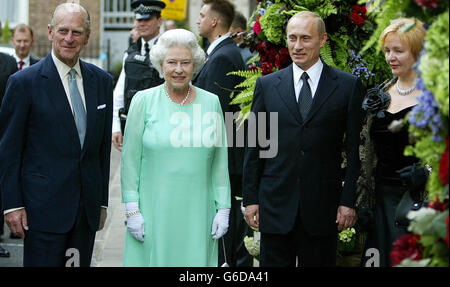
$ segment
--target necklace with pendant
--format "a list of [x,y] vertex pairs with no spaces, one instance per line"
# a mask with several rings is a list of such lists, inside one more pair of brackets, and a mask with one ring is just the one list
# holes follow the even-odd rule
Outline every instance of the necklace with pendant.
[[183,104],[184,106],[187,101],[190,95],[191,89],[189,84],[189,86],[188,91],[186,96],[181,103],[176,103],[170,96],[167,90],[166,84],[165,86],[164,84],[164,88],[166,95],[169,99],[171,101],[174,103],[182,106]]

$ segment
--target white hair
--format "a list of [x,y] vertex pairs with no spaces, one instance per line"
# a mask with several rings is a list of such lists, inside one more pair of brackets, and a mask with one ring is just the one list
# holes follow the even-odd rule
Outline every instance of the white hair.
[[199,45],[196,36],[191,32],[187,30],[183,29],[173,29],[165,32],[160,36],[156,44],[151,48],[150,55],[150,60],[155,69],[158,71],[161,76],[163,75],[162,70],[162,63],[166,55],[168,49],[174,46],[179,46],[184,47],[190,50],[192,57],[194,65],[194,74],[200,69],[203,64],[205,60],[205,53]]

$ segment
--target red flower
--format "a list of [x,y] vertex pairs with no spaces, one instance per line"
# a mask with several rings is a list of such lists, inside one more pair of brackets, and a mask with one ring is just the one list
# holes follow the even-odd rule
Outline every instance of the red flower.
[[259,20],[261,16],[262,15],[260,15],[255,23],[253,27],[253,31],[258,35],[261,33],[262,29],[261,25],[259,21]]
[[422,258],[423,246],[417,241],[420,239],[420,235],[414,234],[405,234],[399,238],[394,242],[392,252],[391,250],[390,256],[393,266],[400,264],[403,260],[409,258],[415,261],[421,260]]
[[448,209],[449,203],[448,199],[446,199],[442,202],[440,202],[439,197],[438,195],[437,198],[435,201],[431,201],[431,203],[427,206],[434,209],[437,211],[442,212]]
[[[282,69],[286,67],[291,64],[291,59],[289,53],[287,55],[281,51],[279,51],[281,52],[276,54],[275,65],[278,69]],[[285,48],[284,48],[284,49],[288,50]]]
[[435,9],[439,7],[439,0],[416,0],[415,2],[420,6],[423,8],[431,8]]
[[352,7],[352,11],[349,17],[352,22],[359,26],[363,24],[366,19],[368,19],[367,15],[366,17],[367,10],[365,6],[366,5],[353,5]]
[[440,163],[439,173],[440,179],[443,185],[447,185],[449,182],[449,137],[447,137],[446,142],[446,149],[441,158]]
[[265,62],[262,65],[261,70],[262,68],[262,75],[266,75],[271,73],[273,68],[273,65],[271,63]]

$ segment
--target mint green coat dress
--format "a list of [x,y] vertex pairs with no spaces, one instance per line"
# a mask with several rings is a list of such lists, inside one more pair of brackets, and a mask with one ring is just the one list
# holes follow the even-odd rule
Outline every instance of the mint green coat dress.
[[217,267],[218,243],[211,236],[212,223],[218,209],[230,208],[230,188],[227,162],[226,130],[218,96],[195,87],[196,97],[193,103],[183,106],[173,103],[167,96],[164,90],[164,85],[136,93],[129,110],[125,132],[121,163],[122,202],[139,202],[140,210],[145,222],[144,226],[144,242],[137,241],[127,230],[124,251],[124,266],[185,267]]

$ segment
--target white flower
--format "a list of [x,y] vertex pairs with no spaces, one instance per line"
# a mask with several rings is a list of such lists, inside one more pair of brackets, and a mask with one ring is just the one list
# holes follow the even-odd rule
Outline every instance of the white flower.
[[407,214],[407,218],[411,220],[420,221],[423,217],[434,214],[436,213],[436,210],[432,208],[427,207],[423,207],[416,211],[411,211]]

